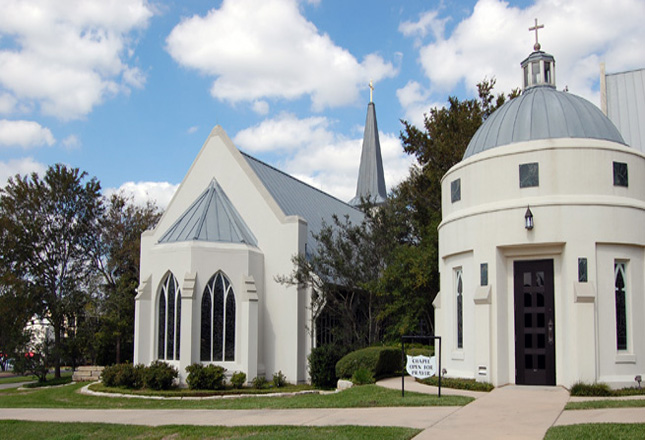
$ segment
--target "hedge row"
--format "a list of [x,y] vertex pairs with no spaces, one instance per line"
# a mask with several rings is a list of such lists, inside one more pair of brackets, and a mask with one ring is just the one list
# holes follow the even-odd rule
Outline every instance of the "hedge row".
[[394,374],[401,370],[401,350],[394,347],[368,347],[350,353],[340,359],[336,365],[336,376],[339,378],[351,378],[358,369],[365,369],[369,371],[377,378]]

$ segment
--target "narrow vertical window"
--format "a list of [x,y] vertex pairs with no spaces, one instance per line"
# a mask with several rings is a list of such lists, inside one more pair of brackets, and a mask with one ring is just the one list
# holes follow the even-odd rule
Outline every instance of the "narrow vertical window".
[[459,349],[463,348],[463,290],[462,271],[461,267],[455,270],[456,292],[456,300],[457,308],[456,306],[457,320],[457,348]]
[[177,360],[180,358],[179,347],[179,343],[181,319],[180,320],[181,308],[181,299],[179,286],[175,277],[169,273],[162,281],[159,294],[158,313],[158,343],[157,350],[159,359],[172,360]]
[[165,359],[165,335],[166,313],[166,303],[165,296],[163,293],[159,295],[158,318],[158,358]]
[[201,307],[201,342],[200,357],[201,361],[211,361],[211,355],[212,319],[211,320],[212,313],[212,298],[211,293],[207,287],[203,293]]
[[454,203],[460,200],[461,200],[461,190],[460,179],[457,179],[451,182],[451,202]]
[[175,325],[175,294],[174,283],[169,283],[168,287],[167,296],[168,311],[167,316],[167,326],[166,349],[166,359],[170,360],[174,359]]
[[578,258],[578,281],[582,283],[583,282],[587,282],[588,278],[587,267],[587,258],[586,258],[580,257],[582,258]]
[[222,354],[223,344],[223,331],[224,299],[224,282],[222,277],[218,274],[215,280],[214,292],[213,293],[214,298],[213,303],[213,361],[223,361],[223,352]]
[[488,284],[488,264],[486,263],[481,263],[480,268],[480,285],[483,286],[487,286]]
[[627,350],[627,336],[626,285],[626,264],[623,262],[615,262],[615,297],[616,319],[617,350]]
[[225,315],[226,326],[225,327],[225,361],[233,361],[235,356],[235,312],[236,308],[234,295],[231,289],[227,296]]

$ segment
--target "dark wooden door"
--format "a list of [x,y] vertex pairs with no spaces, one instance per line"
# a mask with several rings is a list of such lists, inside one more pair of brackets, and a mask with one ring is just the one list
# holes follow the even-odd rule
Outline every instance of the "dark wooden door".
[[516,379],[516,384],[535,385],[555,385],[555,327],[554,302],[553,260],[540,260],[538,261],[515,261],[514,266],[515,341]]

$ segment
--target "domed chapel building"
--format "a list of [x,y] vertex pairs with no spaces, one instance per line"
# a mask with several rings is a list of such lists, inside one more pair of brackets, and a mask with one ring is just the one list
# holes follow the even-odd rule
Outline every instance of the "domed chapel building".
[[442,177],[442,221],[439,227],[439,262],[441,286],[435,301],[436,334],[442,337],[442,363],[448,376],[474,378],[498,385],[511,384],[571,386],[578,381],[607,383],[612,387],[635,386],[635,376],[645,373],[645,201],[645,154],[626,145],[618,130],[598,108],[578,96],[556,90],[554,57],[540,50],[537,40],[534,52],[521,63],[524,89],[521,96],[504,104],[485,121],[470,142],[462,160]]
[[[332,216],[347,217],[356,225],[364,219],[362,211],[279,170],[237,149],[223,129],[217,125],[211,132],[155,228],[143,233],[141,239],[140,285],[135,300],[135,334],[134,363],[148,364],[161,359],[178,369],[180,382],[185,383],[187,366],[195,363],[222,365],[229,375],[236,371],[245,372],[248,382],[258,376],[271,377],[280,370],[292,384],[308,380],[307,357],[318,341],[324,341],[326,323],[321,314],[315,315],[311,309],[311,293],[309,289],[281,284],[275,277],[291,274],[294,269],[293,255],[314,253],[317,245],[312,234],[319,233],[324,223],[333,224]],[[386,197],[374,102],[369,102],[356,195],[352,202],[357,206],[363,199],[379,203]]]

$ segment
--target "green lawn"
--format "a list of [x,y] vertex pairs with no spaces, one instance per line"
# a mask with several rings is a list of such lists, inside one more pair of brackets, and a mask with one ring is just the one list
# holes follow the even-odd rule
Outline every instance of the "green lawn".
[[72,439],[76,440],[89,439],[96,440],[134,438],[149,439],[237,439],[310,439],[314,440],[341,439],[386,439],[403,440],[410,439],[420,431],[415,429],[405,428],[381,427],[338,426],[322,427],[274,426],[242,427],[212,427],[173,425],[157,427],[90,423],[72,423],[9,421],[0,421],[0,430],[2,437],[17,440],[24,440],[37,438],[42,440],[53,439]]
[[585,424],[553,427],[548,430],[544,440],[614,440],[622,440],[641,439],[645,438],[645,424],[612,424],[605,423],[601,424]]
[[409,406],[463,406],[474,399],[460,396],[444,396],[439,398],[435,395],[431,395],[409,392],[402,399],[400,391],[388,389],[374,385],[359,386],[339,393],[325,395],[311,394],[288,397],[248,397],[232,399],[188,400],[160,400],[131,398],[86,396],[76,392],[85,384],[75,384],[67,386],[20,391],[16,390],[0,390],[0,407],[9,408],[100,408],[183,409],[264,409],[313,408],[345,408],[368,407]]
[[630,399],[626,400],[610,399],[605,400],[594,400],[578,402],[570,402],[565,406],[565,410],[576,410],[595,409],[614,408],[645,407],[645,399]]

